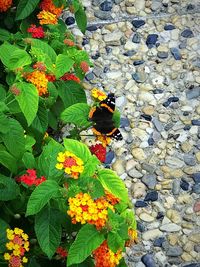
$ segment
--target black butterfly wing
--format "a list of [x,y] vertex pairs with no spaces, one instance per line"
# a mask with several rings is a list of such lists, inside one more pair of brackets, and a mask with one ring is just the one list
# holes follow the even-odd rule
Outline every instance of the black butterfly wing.
[[113,93],[109,93],[106,99],[100,102],[100,107],[106,105],[112,110],[111,113],[114,112],[115,108],[115,97]]
[[117,140],[118,142],[118,140],[122,140],[123,138],[121,133],[118,128],[115,128],[115,130],[110,136],[108,133],[108,136]]

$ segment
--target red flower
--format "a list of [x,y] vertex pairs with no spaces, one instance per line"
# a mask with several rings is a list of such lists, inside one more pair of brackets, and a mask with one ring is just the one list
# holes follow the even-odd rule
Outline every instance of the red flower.
[[72,80],[78,83],[80,83],[80,79],[76,76],[73,74],[69,73],[65,73],[60,79],[65,81],[68,80]]
[[28,169],[25,174],[21,176],[16,179],[17,182],[22,182],[27,185],[30,186],[34,185],[37,186],[46,180],[47,179],[43,176],[42,175],[39,179],[38,177],[37,179],[36,170],[32,169]]
[[87,62],[83,61],[80,63],[80,67],[84,73],[88,72],[89,71],[89,67]]
[[46,67],[44,63],[42,62],[36,62],[33,66],[34,69],[37,69],[41,71],[46,71]]
[[36,27],[36,26],[35,24],[31,24],[29,28],[28,27],[27,32],[31,33],[32,37],[35,38],[44,38],[45,34],[43,29],[42,26]]
[[66,250],[64,248],[60,247],[58,247],[56,251],[57,254],[62,258],[66,258],[68,254]]
[[57,80],[56,79],[55,75],[51,74],[46,74],[46,78],[47,78],[49,82],[53,82]]
[[65,39],[64,41],[64,45],[65,44],[68,46],[74,46],[74,42],[70,39]]
[[97,145],[92,145],[90,148],[91,153],[95,155],[96,155],[96,156],[101,162],[105,162],[106,158],[106,148],[101,145],[103,144],[95,144]]

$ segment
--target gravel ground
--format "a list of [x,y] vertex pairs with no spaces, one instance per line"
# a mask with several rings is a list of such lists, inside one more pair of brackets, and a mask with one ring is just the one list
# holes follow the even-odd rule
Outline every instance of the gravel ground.
[[[129,267],[165,267],[169,266],[200,267],[200,5],[199,1],[177,0],[93,0],[84,0],[89,22],[85,37],[73,24],[69,26],[77,37],[78,41],[91,56],[94,66],[87,74],[84,86],[89,92],[95,86],[107,92],[113,92],[116,96],[116,104],[121,113],[121,130],[124,140],[117,142],[113,142],[107,155],[106,165],[111,166],[124,181],[129,191],[131,199],[134,204],[138,225],[139,240],[137,245],[127,249],[126,260]],[[69,14],[64,14],[65,20]]]

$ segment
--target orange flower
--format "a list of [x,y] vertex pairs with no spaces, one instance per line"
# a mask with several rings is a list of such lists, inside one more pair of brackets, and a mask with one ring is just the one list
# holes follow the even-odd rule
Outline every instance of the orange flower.
[[44,11],[39,12],[39,14],[37,16],[40,21],[38,22],[42,25],[47,24],[57,24],[58,20],[57,22],[57,18],[56,15],[48,11],[42,10]]
[[119,250],[115,253],[109,249],[106,239],[94,252],[93,250],[93,254],[95,262],[95,267],[114,267],[118,265],[120,260],[121,260],[122,256],[122,252],[123,251]]
[[10,8],[12,4],[12,0],[0,0],[0,12],[5,12]]
[[69,210],[67,211],[68,215],[72,218],[72,223],[77,224],[75,223],[81,222],[79,223],[83,224],[87,223],[95,225],[97,229],[100,229],[105,226],[106,223],[108,219],[108,208],[109,208],[114,211],[114,207],[107,201],[105,197],[103,197],[93,200],[89,194],[85,193],[78,193],[74,198],[70,198],[68,199],[69,205]]
[[68,46],[74,46],[74,42],[70,39],[64,39],[64,44],[66,44]]
[[55,15],[57,16],[55,17],[59,17],[64,7],[63,5],[60,7],[56,7],[54,4],[52,0],[42,0],[42,1],[39,6],[42,10],[47,11]]
[[31,73],[29,73],[25,75],[26,80],[30,82],[35,85],[38,91],[39,96],[41,96],[47,94],[48,91],[47,90],[48,79],[46,77],[45,73],[41,71],[37,70],[35,70]]

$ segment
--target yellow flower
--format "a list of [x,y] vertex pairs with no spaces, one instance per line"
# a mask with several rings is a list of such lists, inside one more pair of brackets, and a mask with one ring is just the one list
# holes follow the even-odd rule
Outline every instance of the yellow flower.
[[47,94],[48,90],[47,91],[48,79],[46,77],[45,73],[42,71],[38,70],[34,70],[33,72],[26,74],[25,75],[26,80],[32,83],[33,84],[34,84],[38,91],[39,96],[41,96]]
[[13,242],[8,242],[7,244],[6,242],[6,246],[8,250],[13,250],[14,244]]
[[11,257],[9,253],[4,253],[4,259],[8,261],[9,261]]
[[102,91],[96,88],[93,88],[91,93],[92,97],[96,99],[97,100],[102,101],[106,99],[107,97],[107,95]]
[[27,263],[28,261],[29,260],[25,257],[23,257],[22,260],[23,263]]
[[39,20],[40,25],[53,24],[57,24],[58,21],[56,15],[48,11],[42,10],[44,11],[39,12],[39,14],[37,16]]
[[14,233],[18,235],[21,235],[23,232],[23,230],[18,228],[14,228]]
[[57,163],[56,166],[57,169],[62,170],[63,168],[63,164],[61,163]]

